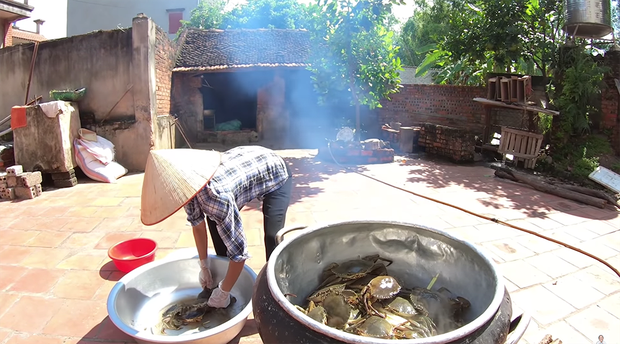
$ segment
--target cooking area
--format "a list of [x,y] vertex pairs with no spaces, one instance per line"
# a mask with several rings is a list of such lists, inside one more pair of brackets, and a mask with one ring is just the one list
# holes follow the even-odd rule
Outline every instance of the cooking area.
[[[410,276],[420,278],[411,285],[426,286],[438,274],[434,289],[445,285],[452,293],[462,293],[483,316],[477,322],[481,325],[493,310],[500,310],[502,329],[512,320],[507,314],[518,315],[526,311],[532,318],[520,343],[538,343],[546,333],[561,338],[587,338],[604,331],[608,340],[612,334],[611,327],[618,321],[614,316],[620,288],[617,279],[609,269],[596,261],[549,242],[385,186],[356,174],[346,173],[337,165],[312,158],[318,151],[278,151],[291,165],[296,182],[286,222],[287,227],[306,226],[324,240],[342,240],[324,233],[338,230],[326,224],[354,221],[386,221],[392,232],[361,235],[355,241],[401,238],[394,254],[402,256],[407,243],[430,248],[424,259],[432,259],[434,254],[449,254],[448,246],[431,244],[433,240],[470,248],[460,254],[483,252],[497,267],[486,277],[467,278],[466,286],[456,288],[449,284],[450,269],[435,267],[417,269]],[[104,184],[83,179],[74,187],[49,191],[25,203],[0,202],[3,243],[0,257],[2,276],[0,334],[15,341],[30,335],[48,343],[95,341],[114,343],[135,341],[116,326],[106,308],[108,297],[122,277],[130,275],[119,271],[107,256],[108,248],[120,241],[140,237],[152,238],[158,245],[154,264],[162,264],[166,257],[195,256],[195,245],[184,215],[181,211],[153,228],[144,226],[138,221],[142,174],[125,175],[115,184]],[[363,166],[364,172],[391,182],[405,181],[404,187],[486,214],[491,214],[513,224],[576,243],[606,257],[611,264],[618,265],[618,219],[613,212],[586,206],[493,177],[493,169],[398,157],[394,163]],[[252,256],[247,265],[259,276],[257,293],[269,300],[259,304],[264,306],[276,301],[289,302],[284,292],[300,296],[314,287],[308,284],[302,291],[291,282],[273,298],[270,289],[285,282],[268,276],[275,273],[266,263],[262,243],[262,215],[255,202],[241,211]],[[284,234],[272,269],[290,266],[283,259],[304,259],[303,264],[317,266],[313,248],[320,249],[323,265],[376,254],[370,250],[334,250],[343,244],[323,245],[316,241],[297,258],[287,253],[297,251],[292,244],[303,246],[303,230]],[[266,319],[281,319],[262,312],[257,304],[233,343],[269,343],[258,335]],[[505,285],[509,299],[486,293],[486,302],[466,293],[486,282],[491,291]],[[188,290],[194,295],[201,290],[195,288],[197,264],[190,264]],[[159,310],[175,300],[163,297],[154,306]],[[32,315],[27,308],[35,303],[46,308]],[[428,232],[416,227],[395,225],[400,221],[430,228]],[[305,315],[301,312],[284,318],[290,321]],[[457,242],[435,231],[458,237]],[[293,277],[302,270],[289,270]],[[78,323],[69,320],[77,316],[82,320]],[[480,265],[489,263],[480,255]],[[264,335],[282,333],[273,329]]]

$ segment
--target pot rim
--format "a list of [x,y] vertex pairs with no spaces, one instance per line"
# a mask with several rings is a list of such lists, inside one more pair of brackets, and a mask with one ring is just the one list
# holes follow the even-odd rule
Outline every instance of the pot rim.
[[394,340],[360,336],[344,332],[312,320],[308,318],[291,303],[278,288],[275,273],[275,266],[276,258],[288,246],[307,234],[338,225],[361,224],[378,224],[411,226],[442,235],[448,238],[459,242],[468,247],[480,256],[491,268],[492,273],[496,281],[496,291],[490,304],[484,312],[472,321],[454,331],[426,338],[398,340],[398,343],[409,344],[441,344],[463,338],[473,333],[487,323],[492,320],[502,303],[505,293],[505,285],[498,272],[497,266],[490,257],[471,243],[447,232],[409,222],[397,221],[365,220],[351,220],[334,222],[309,226],[299,235],[289,240],[283,240],[273,251],[267,264],[266,275],[268,287],[275,301],[292,317],[303,325],[317,332],[343,342],[355,344],[394,344]]
[[[252,313],[252,305],[251,298],[246,306],[235,316],[226,322],[219,326],[208,330],[180,337],[178,336],[161,336],[155,335],[149,332],[136,330],[125,324],[116,313],[115,304],[118,293],[125,285],[127,281],[148,270],[170,262],[189,259],[198,259],[199,255],[191,253],[191,256],[179,255],[172,258],[164,258],[160,260],[154,261],[139,267],[128,273],[119,280],[110,291],[107,301],[107,309],[108,315],[113,324],[123,332],[135,339],[155,343],[183,343],[207,338],[224,332],[247,320],[248,316]],[[257,279],[257,275],[249,266],[245,265],[243,269],[250,276],[254,283]],[[221,260],[228,262],[228,258],[209,254],[207,258]]]

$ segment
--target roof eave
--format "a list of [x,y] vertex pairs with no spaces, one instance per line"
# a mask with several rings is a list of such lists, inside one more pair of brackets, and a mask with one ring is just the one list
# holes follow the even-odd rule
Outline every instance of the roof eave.
[[10,22],[14,22],[20,20],[25,19],[30,17],[34,7],[17,2],[8,0],[0,0],[0,12],[3,12],[11,14],[10,16],[5,16],[5,19]]
[[262,64],[240,65],[221,65],[217,66],[197,67],[176,67],[171,70],[174,72],[217,72],[234,71],[238,71],[250,69],[260,69],[283,68],[291,69],[300,68],[305,68],[311,65],[307,63],[288,63],[286,64]]

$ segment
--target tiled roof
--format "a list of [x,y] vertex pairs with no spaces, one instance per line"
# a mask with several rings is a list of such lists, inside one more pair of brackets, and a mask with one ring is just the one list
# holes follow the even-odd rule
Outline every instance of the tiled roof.
[[12,29],[12,37],[32,42],[41,42],[47,40],[45,37],[39,34],[31,32],[21,30],[14,27]]
[[309,33],[305,30],[261,29],[215,30],[204,30],[191,28],[181,34],[174,71],[204,71],[234,68],[263,67],[307,67],[307,58],[309,54],[310,44]]

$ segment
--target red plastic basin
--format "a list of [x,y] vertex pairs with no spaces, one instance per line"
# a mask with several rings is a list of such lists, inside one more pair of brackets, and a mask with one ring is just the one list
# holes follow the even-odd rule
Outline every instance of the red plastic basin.
[[157,246],[156,242],[151,239],[145,238],[135,238],[117,243],[108,250],[108,255],[112,260],[117,268],[121,271],[126,273],[131,271],[136,268],[153,261],[155,257]]

